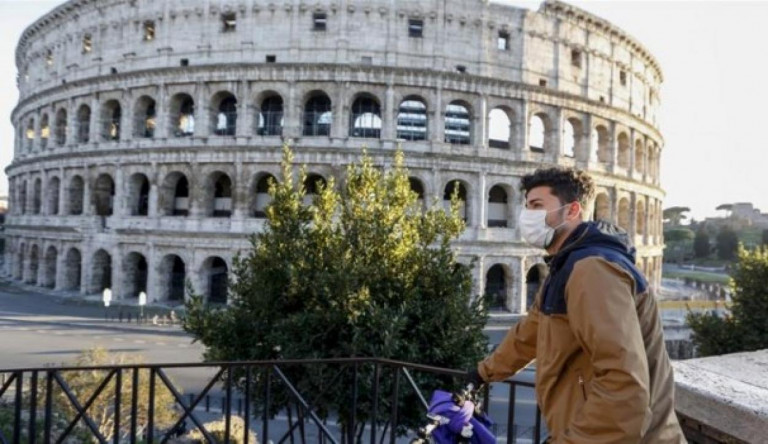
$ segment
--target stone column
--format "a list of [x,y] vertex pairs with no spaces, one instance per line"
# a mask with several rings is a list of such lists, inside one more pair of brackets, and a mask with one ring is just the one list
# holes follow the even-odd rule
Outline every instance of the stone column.
[[394,96],[394,90],[393,86],[390,82],[387,86],[383,107],[382,120],[382,128],[381,139],[390,141],[396,139],[396,131],[395,110],[396,106]]
[[149,182],[148,209],[148,218],[154,218],[158,217],[158,179],[157,166],[156,162],[152,162],[151,166],[153,173],[150,174],[148,178]]
[[[156,123],[154,135],[156,139],[164,139],[168,138],[168,132],[170,125],[170,110],[167,84],[163,83],[157,88],[158,96],[156,103],[156,118],[155,116]],[[167,26],[162,26],[163,34],[167,34],[166,30]]]
[[89,123],[89,143],[92,144],[102,142],[101,129],[104,125],[102,121],[102,111],[100,108],[98,95],[94,94],[91,99],[91,113]]
[[195,121],[194,134],[195,138],[202,137],[202,138],[209,137],[211,125],[210,114],[210,107],[208,89],[207,85],[203,82],[197,82],[194,93],[195,109],[194,115]]
[[[557,108],[554,114],[554,116],[550,115],[550,124],[551,128],[545,134],[545,150],[549,148],[550,152],[545,152],[545,158],[554,163],[558,163],[559,159],[563,152],[562,127],[563,129],[563,112],[562,108]],[[547,140],[549,140],[549,146],[547,146]]]
[[347,90],[349,85],[341,82],[337,82],[337,87],[336,100],[332,102],[332,113],[333,113],[331,133],[332,138],[347,139],[349,132],[349,110],[350,104],[347,103],[348,99]]
[[478,172],[478,181],[475,194],[476,205],[477,209],[473,212],[476,216],[475,226],[481,229],[487,228],[487,221],[488,201],[486,189],[486,173],[483,171]]
[[434,108],[428,118],[429,118],[430,132],[431,136],[430,138],[433,143],[443,143],[445,139],[445,128],[444,109],[442,91],[442,87],[440,84],[436,89],[435,95]]
[[301,136],[303,124],[303,107],[301,102],[301,98],[297,97],[298,94],[295,81],[290,81],[288,88],[287,106],[284,106],[284,121],[283,136],[286,138],[296,138]]
[[489,119],[488,112],[488,96],[483,93],[476,102],[476,112],[474,117],[473,115],[473,126],[477,129],[474,131],[473,138],[474,146],[479,149],[488,149],[488,128],[489,124],[488,119]]

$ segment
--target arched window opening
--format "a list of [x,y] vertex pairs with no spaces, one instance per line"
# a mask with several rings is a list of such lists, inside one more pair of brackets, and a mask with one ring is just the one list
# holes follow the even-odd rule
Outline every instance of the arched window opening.
[[31,151],[33,149],[36,136],[35,123],[34,119],[30,119],[28,122],[26,131],[25,135],[26,139],[26,143],[27,149]]
[[283,100],[280,96],[274,95],[276,96],[271,96],[262,101],[260,108],[259,120],[257,132],[259,135],[266,136],[278,136],[282,135],[283,123]]
[[630,167],[630,145],[629,138],[626,133],[620,133],[618,137],[618,163],[620,167],[627,169]]
[[115,191],[115,184],[111,177],[107,174],[102,174],[97,179],[94,186],[93,197],[94,204],[97,215],[105,217],[113,215],[113,211]]
[[625,198],[621,198],[619,205],[619,210],[618,225],[622,228],[629,233],[630,231],[630,208],[629,201]]
[[75,176],[71,179],[68,198],[69,208],[69,215],[81,215],[83,212],[84,188],[84,180],[79,176]]
[[129,203],[131,211],[131,215],[136,216],[147,216],[149,208],[149,200],[150,184],[148,178],[144,174],[138,173],[131,176],[130,183]]
[[403,140],[412,141],[427,140],[427,110],[425,102],[421,99],[417,97],[408,98],[402,102],[399,107],[397,119],[397,138]]
[[265,174],[256,182],[255,193],[253,204],[252,216],[258,218],[267,218],[266,208],[271,202],[272,198],[269,193],[269,189],[270,183],[277,181],[271,174]]
[[171,133],[176,137],[186,137],[193,136],[195,131],[195,116],[194,118],[195,106],[194,101],[190,95],[182,93],[174,95],[171,101]]
[[232,186],[231,179],[225,174],[221,174],[214,183],[213,196],[213,217],[221,217],[226,218],[231,217],[232,211]]
[[71,248],[67,253],[65,257],[65,264],[64,281],[63,290],[70,290],[79,291],[81,283],[82,257],[80,251],[75,248]]
[[605,163],[609,163],[612,158],[610,143],[610,136],[608,130],[603,125],[598,125],[595,130],[594,134],[596,134],[596,144],[597,158],[600,162]]
[[311,97],[306,103],[304,113],[304,123],[303,136],[330,136],[331,126],[333,118],[331,108],[331,101],[325,94],[320,93]]
[[350,136],[364,138],[379,138],[382,126],[380,106],[374,98],[365,96],[356,99],[352,106],[350,117]]
[[47,202],[47,206],[49,214],[54,215],[58,215],[59,213],[60,185],[60,181],[58,177],[54,177],[49,180],[46,193]]
[[90,139],[90,130],[91,110],[89,106],[85,105],[81,105],[78,110],[77,115],[77,139],[78,143],[88,143]]
[[610,207],[610,200],[607,194],[603,193],[598,195],[595,201],[595,205],[594,209],[593,220],[597,221],[600,220],[611,222]]
[[511,140],[511,120],[507,112],[500,108],[494,108],[489,114],[489,137],[488,146],[492,148],[509,149]]
[[64,109],[59,109],[56,114],[55,129],[55,138],[57,146],[62,146],[66,143],[67,137],[67,111]]
[[124,265],[123,288],[125,288],[125,295],[129,298],[138,298],[140,292],[147,292],[148,266],[146,258],[140,253],[132,252],[125,257]]
[[236,136],[237,106],[237,100],[231,93],[219,93],[214,99],[214,108],[215,112],[213,117],[214,119],[214,134],[221,136]]
[[460,145],[467,145],[471,143],[470,137],[471,135],[471,117],[468,107],[458,101],[454,101],[447,106],[445,116],[445,142]]
[[502,186],[496,185],[490,189],[488,200],[488,227],[508,227],[507,216],[509,211],[508,206],[508,200],[507,193]]
[[50,135],[50,128],[48,115],[44,114],[41,119],[40,128],[41,149],[46,149]]
[[189,186],[187,178],[185,176],[181,176],[177,181],[174,190],[172,209],[171,215],[175,216],[188,216],[189,212]]
[[635,223],[636,231],[636,235],[640,236],[644,235],[645,231],[646,219],[646,210],[644,201],[638,201],[636,208],[636,219]]
[[39,178],[34,181],[33,190],[32,215],[33,214],[37,215],[41,214],[42,200],[42,182]]
[[501,264],[496,264],[489,269],[486,276],[485,294],[488,302],[489,302],[489,311],[509,311],[508,304],[508,295],[506,274],[504,268]]
[[444,191],[443,204],[446,211],[450,211],[451,207],[451,199],[455,192],[459,201],[459,216],[464,222],[468,222],[467,199],[467,193],[465,185],[459,181],[452,181],[447,184]]
[[135,136],[141,138],[153,138],[155,134],[156,122],[156,101],[150,97],[146,96],[142,96],[137,102],[134,109],[135,114],[134,118]]
[[213,257],[206,260],[204,267],[205,271],[204,275],[207,275],[207,284],[208,302],[212,304],[227,304],[228,282],[228,268],[226,263],[221,257]]
[[19,208],[19,214],[26,214],[27,206],[27,182],[22,180],[19,190],[18,200]]
[[546,278],[548,273],[545,265],[541,264],[536,264],[529,269],[526,275],[526,309],[529,310],[535,302],[537,294],[541,284]]
[[564,156],[572,158],[575,157],[576,146],[577,148],[576,132],[573,123],[569,120],[565,120],[563,130],[564,152]]
[[410,190],[417,195],[417,203],[420,208],[424,209],[424,196],[425,194],[423,185],[421,181],[417,178],[409,177],[409,182]]
[[56,279],[56,275],[58,252],[56,248],[52,246],[49,246],[45,253],[44,262],[44,267],[43,280],[40,284],[44,287],[51,288],[55,288]]
[[545,146],[545,136],[546,128],[544,120],[541,115],[538,114],[531,116],[529,126],[529,147],[531,151],[538,152],[544,152]]
[[119,141],[120,139],[122,112],[119,102],[115,100],[109,100],[104,105],[102,113],[102,138],[106,141]]
[[101,248],[94,254],[92,263],[91,292],[98,293],[102,293],[104,289],[112,288],[112,259],[111,255]]
[[306,178],[304,182],[304,186],[305,194],[302,202],[306,205],[313,205],[315,199],[322,191],[327,185],[326,180],[322,176],[315,174],[309,174]]

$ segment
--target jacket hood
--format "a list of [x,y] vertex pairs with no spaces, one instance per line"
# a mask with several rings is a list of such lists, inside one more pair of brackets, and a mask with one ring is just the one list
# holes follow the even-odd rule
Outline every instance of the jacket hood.
[[616,225],[606,221],[601,220],[592,222],[585,222],[578,226],[565,241],[561,250],[547,260],[553,265],[558,265],[562,262],[573,252],[582,248],[591,247],[598,247],[611,250],[623,256],[631,263],[635,263],[636,257],[636,250],[631,241],[628,233],[622,228]]

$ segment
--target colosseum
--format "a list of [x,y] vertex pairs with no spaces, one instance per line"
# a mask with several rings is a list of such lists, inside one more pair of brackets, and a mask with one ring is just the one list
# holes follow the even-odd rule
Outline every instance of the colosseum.
[[524,314],[542,273],[542,251],[525,246],[515,225],[523,201],[518,188],[521,176],[547,164],[574,166],[591,171],[599,187],[592,217],[613,220],[633,235],[640,265],[654,286],[659,286],[663,245],[661,227],[662,189],[658,178],[663,138],[656,123],[662,72],[655,58],[637,40],[601,18],[559,1],[546,1],[535,11],[479,0],[269,1],[265,0],[68,0],[25,29],[16,51],[20,99],[11,116],[16,132],[13,163],[7,167],[11,205],[6,227],[5,274],[15,280],[63,292],[97,294],[107,287],[128,303],[143,290],[154,303],[180,304],[185,296],[185,279],[211,302],[225,303],[227,274],[237,251],[248,247],[247,235],[263,227],[267,179],[278,176],[282,143],[291,142],[298,162],[309,167],[308,193],[318,181],[343,174],[345,165],[358,159],[364,146],[381,163],[399,146],[405,151],[413,189],[426,201],[443,205],[457,180],[467,229],[454,245],[461,261],[476,260],[473,270],[477,294],[492,294],[494,310]]

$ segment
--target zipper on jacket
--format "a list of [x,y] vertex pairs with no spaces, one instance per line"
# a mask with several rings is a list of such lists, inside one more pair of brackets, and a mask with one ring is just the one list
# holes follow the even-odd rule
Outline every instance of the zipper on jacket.
[[580,386],[584,400],[586,401],[587,400],[587,396],[585,386],[584,380],[582,376],[580,375],[578,375],[578,382]]

